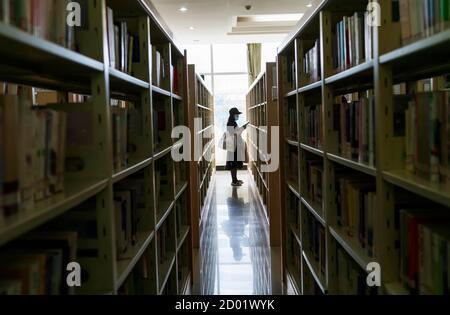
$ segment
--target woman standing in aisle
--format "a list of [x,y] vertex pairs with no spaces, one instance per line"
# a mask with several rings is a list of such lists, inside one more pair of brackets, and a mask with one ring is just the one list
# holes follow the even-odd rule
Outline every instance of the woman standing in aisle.
[[227,162],[226,166],[229,171],[230,169],[232,180],[232,186],[241,186],[243,183],[243,181],[237,179],[237,173],[238,169],[242,169],[245,158],[245,143],[242,137],[242,133],[247,127],[248,123],[244,124],[242,127],[238,127],[237,121],[238,121],[242,113],[236,108],[232,108],[229,112],[230,115],[227,124],[226,142],[227,158]]

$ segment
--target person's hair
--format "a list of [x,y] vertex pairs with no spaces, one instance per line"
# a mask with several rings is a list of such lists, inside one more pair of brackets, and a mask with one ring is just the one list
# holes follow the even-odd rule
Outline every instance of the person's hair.
[[234,115],[232,114],[230,114],[228,119],[228,123],[226,124],[234,124],[235,122]]

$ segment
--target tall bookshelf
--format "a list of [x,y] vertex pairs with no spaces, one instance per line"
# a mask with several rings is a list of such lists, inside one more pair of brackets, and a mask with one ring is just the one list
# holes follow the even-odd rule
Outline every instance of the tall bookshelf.
[[[215,278],[211,272],[215,272],[214,268],[209,268],[214,265],[206,262],[215,259],[216,255],[209,251],[214,250],[214,246],[211,247],[206,236],[204,232],[209,224],[210,216],[208,213],[211,207],[214,183],[215,165],[214,102],[213,94],[202,77],[196,73],[195,65],[188,65],[188,104],[189,111],[188,124],[193,140],[191,144],[191,162],[189,163],[190,173],[190,180],[189,182],[191,194],[190,205],[191,210],[192,242],[194,253],[192,262],[196,268],[200,268],[205,270],[194,272],[197,276],[194,280],[194,284],[199,285],[200,275],[196,272],[201,272],[204,279],[210,279],[211,282]],[[196,288],[198,292],[202,288]]]
[[[71,50],[0,21],[0,81],[57,91],[58,104],[48,106],[57,111],[61,108],[68,113],[82,111],[90,124],[92,138],[82,145],[66,147],[66,158],[76,157],[81,164],[77,170],[65,171],[64,190],[35,203],[30,209],[22,210],[6,218],[0,211],[0,254],[16,249],[24,239],[35,238],[36,233],[52,234],[56,231],[75,231],[76,246],[70,250],[76,253],[75,261],[81,265],[82,283],[72,293],[81,294],[181,294],[189,293],[191,274],[191,230],[189,216],[188,166],[186,162],[175,163],[171,157],[171,150],[178,148],[171,136],[173,126],[187,123],[187,66],[185,53],[174,43],[168,30],[149,1],[139,0],[129,1],[102,0],[87,2],[87,28],[75,30],[76,49]],[[139,60],[132,63],[133,70],[126,73],[111,66],[108,40],[108,7],[114,12],[114,22],[126,22],[129,34],[135,38]],[[112,99],[134,103],[134,122],[140,129],[128,135],[128,145],[133,144],[132,152],[127,149],[126,163],[115,164],[116,137],[113,129],[117,127],[112,108]],[[134,217],[132,235],[125,248],[118,248],[124,225],[117,203],[124,193],[131,197],[126,199]],[[165,74],[158,87],[153,80],[155,67],[155,50],[160,54]],[[69,92],[89,96],[83,104],[72,104],[67,97]],[[45,237],[33,248],[46,247],[49,242]],[[67,125],[73,124],[73,115],[67,115]],[[9,268],[7,260],[2,260],[2,268]],[[63,260],[62,270],[67,269]],[[138,205],[130,205],[133,199]],[[47,276],[51,271],[45,270]]]
[[[283,245],[284,278],[287,292],[291,294],[370,294],[376,290],[357,291],[357,282],[365,285],[366,267],[371,262],[378,262],[381,267],[381,286],[377,290],[377,294],[415,294],[417,283],[411,285],[403,278],[405,265],[412,264],[402,250],[412,240],[401,230],[405,219],[404,214],[414,216],[411,208],[420,207],[425,218],[440,210],[437,216],[444,219],[448,216],[450,191],[445,179],[434,180],[411,173],[405,160],[407,135],[402,134],[401,121],[405,122],[406,109],[399,109],[399,103],[405,94],[414,95],[421,91],[421,80],[429,80],[432,92],[444,89],[441,76],[449,73],[450,63],[448,58],[450,33],[445,23],[425,29],[424,34],[403,40],[407,8],[397,6],[409,2],[387,1],[376,1],[381,7],[381,27],[372,27],[368,38],[372,38],[372,52],[357,53],[366,58],[345,59],[341,65],[342,52],[339,48],[339,22],[361,11],[363,20],[369,1],[347,1],[327,0],[318,2],[302,19],[297,28],[279,48],[278,61],[280,126],[284,126],[281,138],[282,173]],[[357,127],[367,130],[364,150],[345,146],[346,130],[339,130],[343,118],[339,115],[346,107],[363,108],[366,121],[374,121],[369,127]],[[349,187],[363,196],[366,207],[355,209],[342,205],[339,193]],[[372,216],[369,228],[362,224],[344,220],[344,215],[353,220],[361,216]],[[429,231],[445,242],[448,225],[439,232]],[[420,276],[413,270],[422,282],[430,274],[425,272]],[[441,169],[444,173],[448,164],[441,159]],[[420,243],[421,250],[425,250],[430,243]],[[352,275],[352,281],[342,276],[345,272]],[[312,67],[306,64],[317,58]],[[418,252],[413,252],[411,257],[417,258]],[[449,126],[446,120],[442,132]],[[425,226],[415,228],[428,228],[424,219]],[[448,151],[443,145],[442,152]]]
[[[275,143],[272,143],[273,137],[272,133],[275,131],[272,127],[278,128],[279,124],[278,120],[277,83],[276,63],[267,63],[265,68],[250,87],[246,96],[247,106],[247,116],[249,119],[249,123],[247,131],[248,138],[247,144],[249,159],[248,167],[253,177],[258,197],[270,226],[271,246],[280,246],[281,238],[280,226],[281,218],[279,211],[279,198],[280,194],[279,185],[279,179],[280,173],[279,168],[273,172],[268,172],[269,164],[276,161],[270,159],[270,155],[277,151]],[[263,169],[267,166],[267,170]]]

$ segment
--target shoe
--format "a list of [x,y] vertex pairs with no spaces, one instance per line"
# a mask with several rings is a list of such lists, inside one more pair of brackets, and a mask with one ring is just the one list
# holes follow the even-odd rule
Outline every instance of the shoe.
[[237,187],[242,186],[242,183],[238,182],[234,182],[230,184],[232,185],[230,186]]
[[240,180],[236,181],[242,185],[244,182],[245,181]]

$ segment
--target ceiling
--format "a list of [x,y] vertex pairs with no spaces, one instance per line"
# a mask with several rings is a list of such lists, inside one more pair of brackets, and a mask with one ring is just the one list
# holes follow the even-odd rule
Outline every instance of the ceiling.
[[[307,11],[307,4],[315,1],[305,0],[151,0],[166,23],[174,34],[175,41],[183,45],[202,44],[240,43],[263,42],[281,42],[294,27],[301,14]],[[261,21],[261,15],[273,15],[276,14],[289,14],[294,16],[275,17],[269,17],[271,21]],[[181,7],[187,8],[186,12],[179,11]],[[245,6],[251,6],[250,11]]]

